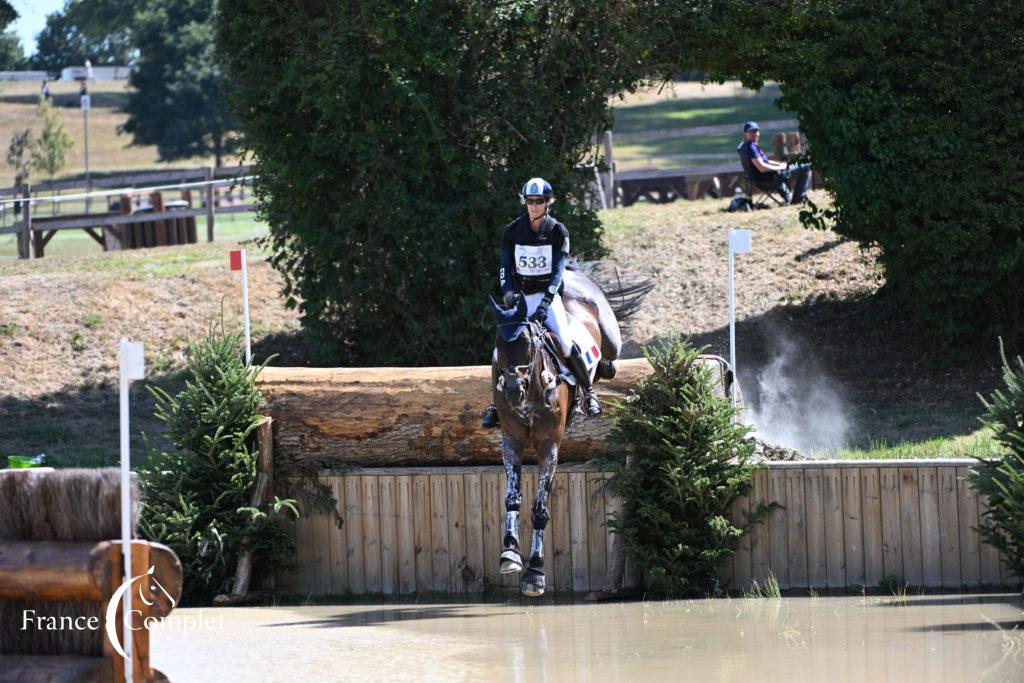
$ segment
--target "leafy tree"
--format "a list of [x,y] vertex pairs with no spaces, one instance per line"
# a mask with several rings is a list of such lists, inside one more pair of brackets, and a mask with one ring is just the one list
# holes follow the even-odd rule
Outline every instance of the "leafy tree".
[[25,69],[26,62],[23,48],[19,36],[12,30],[0,33],[0,71],[13,71]]
[[227,83],[215,51],[213,21],[215,3],[205,0],[149,0],[135,18],[133,38],[140,54],[129,80],[135,91],[130,93],[126,110],[129,116],[122,130],[131,134],[135,145],[156,145],[161,159],[170,160],[213,154],[218,166],[222,165],[224,156],[233,153],[238,145],[235,120],[227,110],[225,98]]
[[[44,29],[37,35],[37,52],[30,60],[32,67],[57,75],[68,66],[82,66],[87,58],[95,65],[126,65],[131,62],[133,51],[130,32],[127,27],[113,26],[103,26],[98,19],[105,15],[86,12],[89,4],[84,0],[69,0],[61,11],[49,14]],[[93,17],[87,31],[76,20],[86,15]]]
[[487,293],[496,288],[501,228],[521,211],[516,194],[527,178],[540,175],[552,182],[559,199],[554,212],[569,227],[573,253],[602,254],[597,216],[583,200],[594,173],[577,165],[595,161],[588,139],[611,124],[607,93],[632,88],[648,41],[636,28],[643,23],[640,5],[619,1],[526,3],[394,0],[344,3],[265,0],[221,0],[217,24],[220,51],[235,89],[234,103],[260,178],[257,193],[270,226],[271,263],[284,275],[289,305],[298,306],[324,361],[351,364],[438,364],[479,362],[487,358],[492,332],[479,324]]
[[742,527],[730,522],[731,503],[750,490],[754,465],[749,462],[756,442],[746,438],[753,428],[735,422],[736,413],[729,399],[718,395],[711,367],[698,361],[700,352],[676,337],[657,347],[644,348],[644,354],[655,372],[637,382],[627,399],[616,406],[611,438],[629,449],[633,455],[629,467],[622,459],[610,458],[601,463],[614,474],[608,483],[609,490],[623,501],[622,511],[612,516],[608,524],[620,533],[626,553],[644,569],[652,589],[674,594],[701,595],[717,590],[717,567],[732,554],[743,535],[771,509],[765,505],[753,511]]
[[40,97],[38,111],[42,124],[41,134],[32,142],[30,155],[32,168],[36,169],[46,174],[50,181],[66,166],[66,154],[74,146],[74,141],[71,135],[66,129],[60,112],[54,108],[50,101]]
[[18,14],[7,0],[0,0],[0,31],[4,30],[10,24],[17,20]]
[[1003,366],[1004,391],[996,390],[988,400],[980,397],[987,411],[981,420],[993,430],[995,441],[1003,447],[1003,457],[989,459],[979,458],[979,464],[972,469],[970,482],[973,488],[981,495],[987,497],[989,506],[980,523],[979,530],[984,540],[1004,553],[1006,565],[1018,577],[1024,576],[1024,361],[1018,355],[1015,368],[1008,362],[1002,344],[1000,348]]
[[297,514],[293,501],[276,499],[258,508],[250,507],[252,493],[256,485],[258,451],[253,434],[260,421],[261,396],[254,382],[263,366],[254,367],[243,363],[240,332],[226,333],[222,325],[211,328],[204,341],[189,341],[188,378],[184,389],[173,397],[158,387],[149,387],[157,401],[157,417],[167,425],[167,436],[176,446],[171,452],[152,452],[147,466],[139,471],[145,501],[139,525],[146,538],[164,543],[176,552],[184,568],[183,598],[190,603],[207,603],[217,594],[230,591],[239,556],[246,550],[253,550],[255,571],[264,576],[288,561],[294,552],[294,542],[282,526],[285,514]]
[[31,153],[33,141],[31,130],[27,128],[19,128],[13,132],[8,148],[6,158],[7,163],[15,169],[15,186],[25,182],[30,177],[31,167]]

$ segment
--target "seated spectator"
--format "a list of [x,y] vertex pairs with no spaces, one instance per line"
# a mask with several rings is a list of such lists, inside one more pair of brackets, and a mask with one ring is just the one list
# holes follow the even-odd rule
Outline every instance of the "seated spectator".
[[[810,187],[811,177],[811,163],[788,165],[782,162],[771,160],[758,145],[760,134],[757,122],[749,121],[743,125],[744,139],[738,149],[745,170],[749,172],[753,183],[766,192],[776,192],[782,196],[788,204],[801,203],[806,201],[806,194]],[[792,194],[788,185],[790,178],[795,182]]]

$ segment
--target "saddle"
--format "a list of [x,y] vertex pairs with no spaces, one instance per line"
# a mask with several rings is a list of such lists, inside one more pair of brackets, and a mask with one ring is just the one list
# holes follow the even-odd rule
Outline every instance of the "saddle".
[[[567,415],[565,429],[569,428],[577,415],[586,415],[583,404],[583,394],[567,365],[566,358],[561,349],[561,345],[553,331],[543,327],[543,349],[558,369],[558,374],[555,379],[557,384],[563,382],[568,386],[570,410]],[[600,379],[604,378],[611,379],[615,374],[614,366],[611,361],[602,358],[595,367],[592,381],[595,383]]]

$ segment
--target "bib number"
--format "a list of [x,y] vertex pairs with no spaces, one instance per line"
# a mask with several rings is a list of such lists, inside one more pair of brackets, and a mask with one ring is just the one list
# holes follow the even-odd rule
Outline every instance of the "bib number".
[[550,275],[552,271],[551,245],[532,246],[524,245],[516,245],[515,252],[516,271],[520,275],[533,277],[546,275]]

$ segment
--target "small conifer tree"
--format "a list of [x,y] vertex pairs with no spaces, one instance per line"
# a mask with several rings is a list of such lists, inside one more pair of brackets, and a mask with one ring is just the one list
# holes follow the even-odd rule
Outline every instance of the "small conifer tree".
[[1000,350],[1003,363],[1003,378],[1006,391],[996,390],[988,400],[979,395],[986,410],[981,419],[994,433],[994,439],[1005,449],[1001,457],[991,458],[978,457],[980,463],[972,469],[970,483],[978,494],[987,497],[988,509],[983,515],[978,529],[984,541],[1003,552],[1007,567],[1018,577],[1024,576],[1024,362],[1019,355],[1016,359],[1016,369],[1010,366],[1001,343]]
[[755,466],[749,462],[756,444],[745,437],[753,430],[735,421],[736,412],[730,401],[717,393],[711,367],[699,360],[701,351],[674,337],[658,348],[646,347],[643,351],[654,372],[638,382],[628,398],[616,406],[613,440],[632,449],[629,467],[619,458],[602,463],[615,473],[608,483],[609,491],[623,500],[622,512],[612,515],[609,525],[621,534],[625,551],[645,572],[649,588],[670,594],[699,595],[717,590],[717,567],[729,556],[748,529],[769,511],[767,505],[757,508],[740,527],[730,521],[732,502],[749,491]]

